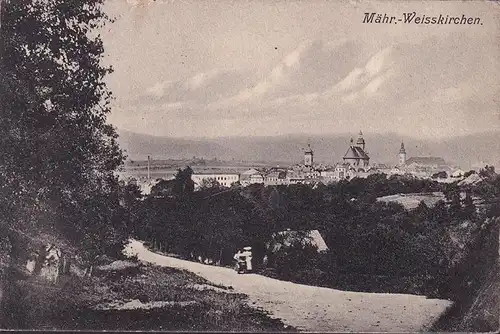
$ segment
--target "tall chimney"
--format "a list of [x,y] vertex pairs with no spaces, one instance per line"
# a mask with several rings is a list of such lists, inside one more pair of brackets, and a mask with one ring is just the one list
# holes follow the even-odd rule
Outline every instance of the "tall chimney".
[[148,154],[148,159],[147,172],[147,176],[149,182],[150,179],[150,157]]

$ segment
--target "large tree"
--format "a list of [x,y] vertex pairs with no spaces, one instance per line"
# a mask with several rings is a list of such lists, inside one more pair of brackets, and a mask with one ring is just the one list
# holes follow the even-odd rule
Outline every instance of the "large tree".
[[[117,135],[113,127],[106,123],[106,116],[110,111],[111,94],[102,80],[112,69],[102,65],[103,43],[96,32],[108,19],[102,9],[104,0],[2,0],[1,4],[0,47],[0,140],[0,228],[3,236],[7,236],[11,268],[22,264],[28,245],[45,235],[47,240],[73,246],[68,248],[78,249],[82,258],[89,260],[111,244],[121,223],[115,216],[120,211],[118,191],[119,185],[113,171],[124,161],[116,140]],[[3,280],[8,283],[12,278],[9,270]]]

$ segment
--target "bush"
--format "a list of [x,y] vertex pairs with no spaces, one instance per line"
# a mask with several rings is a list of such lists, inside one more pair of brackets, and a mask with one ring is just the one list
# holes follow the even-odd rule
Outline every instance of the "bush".
[[288,278],[296,276],[297,272],[310,270],[315,268],[318,260],[317,248],[310,245],[303,245],[301,241],[297,241],[288,247],[284,247],[275,254],[275,265],[276,271],[281,277]]
[[436,178],[444,179],[448,177],[447,173],[445,172],[447,171],[441,171],[436,173],[435,173],[430,177],[433,179],[438,179]]
[[300,270],[292,275],[292,280],[298,283],[306,284],[310,285],[319,286],[324,286],[328,280],[327,273],[320,269],[316,268],[313,269]]
[[476,171],[475,170],[471,170],[467,172],[465,172],[464,177],[466,178],[473,174],[476,174]]

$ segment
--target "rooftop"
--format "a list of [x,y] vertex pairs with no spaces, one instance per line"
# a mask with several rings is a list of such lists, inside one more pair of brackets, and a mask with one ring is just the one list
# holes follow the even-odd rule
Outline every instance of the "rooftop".
[[406,160],[406,165],[409,165],[413,163],[428,165],[444,165],[446,164],[445,160],[441,157],[434,157],[431,156],[427,157],[412,157]]
[[360,159],[365,160],[369,159],[369,158],[365,151],[360,147],[351,145],[348,149],[343,158],[346,159]]
[[240,173],[235,171],[213,170],[211,171],[197,171],[192,174],[194,175],[240,175]]

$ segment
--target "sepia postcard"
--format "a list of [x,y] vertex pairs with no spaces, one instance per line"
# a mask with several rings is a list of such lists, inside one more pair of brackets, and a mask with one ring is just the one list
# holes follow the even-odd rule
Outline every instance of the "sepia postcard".
[[0,0],[0,330],[291,332],[494,332],[499,329],[500,255],[500,1],[219,0]]

